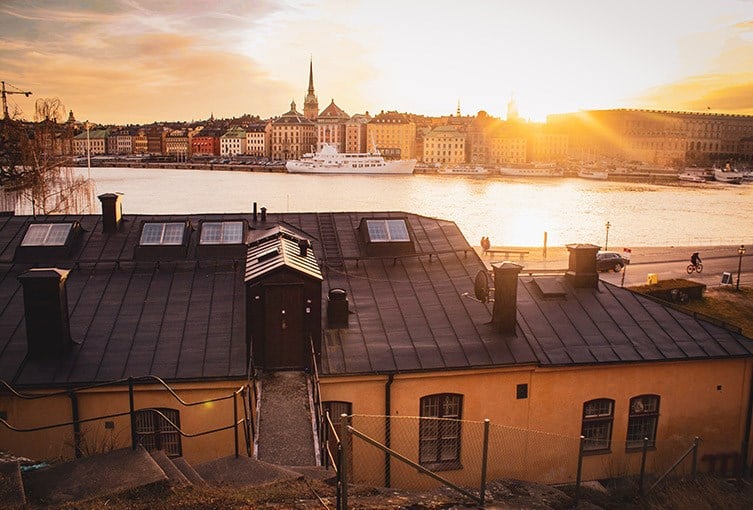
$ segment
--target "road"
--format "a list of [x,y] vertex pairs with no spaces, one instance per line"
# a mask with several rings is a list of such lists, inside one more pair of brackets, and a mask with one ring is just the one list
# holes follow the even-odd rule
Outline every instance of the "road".
[[[617,285],[622,285],[624,276],[624,286],[646,285],[648,274],[653,273],[658,276],[659,281],[681,278],[685,278],[700,282],[710,287],[722,286],[722,274],[728,271],[731,275],[733,284],[737,283],[739,256],[718,256],[703,258],[703,273],[688,274],[686,269],[690,260],[674,260],[667,262],[655,261],[630,264],[625,267],[624,272],[616,273],[612,272],[600,273],[601,279]],[[746,254],[742,259],[740,286],[753,286],[753,254]]]

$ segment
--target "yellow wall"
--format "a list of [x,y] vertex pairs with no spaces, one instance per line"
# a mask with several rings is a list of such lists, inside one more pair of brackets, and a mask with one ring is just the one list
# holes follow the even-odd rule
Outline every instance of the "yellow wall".
[[[189,407],[184,407],[160,386],[151,385],[136,385],[134,403],[136,410],[153,407],[164,407],[178,410],[180,414],[180,425],[183,431],[190,434],[233,424],[233,399]],[[13,432],[0,425],[0,449],[36,460],[70,459],[74,457],[73,427],[68,426],[37,432]],[[0,410],[6,411],[8,423],[18,428],[29,428],[72,421],[71,402],[67,396],[63,396],[33,401],[12,399],[4,395],[0,399]],[[129,414],[121,417],[107,418],[81,424],[84,445],[82,449],[84,454],[98,453],[105,450],[130,446],[131,442]],[[80,420],[98,416],[129,412],[128,386],[85,391],[77,393]],[[232,429],[204,436],[181,439],[183,455],[188,461],[195,464],[220,457],[234,454],[234,433]],[[232,382],[171,385],[183,401],[194,402],[229,395],[236,389],[243,385],[243,381]],[[239,429],[239,448],[242,455],[245,448],[241,429]],[[239,420],[243,415],[243,403],[238,397],[238,412]],[[114,428],[105,428],[105,421],[114,422]]]
[[[519,368],[436,372],[424,374],[396,374],[391,389],[392,414],[391,429],[391,446],[415,461],[418,457],[418,421],[420,397],[439,393],[463,394],[461,453],[462,470],[446,471],[440,474],[458,482],[471,485],[478,483],[484,418],[490,419],[489,477],[516,477],[550,483],[575,481],[584,402],[602,397],[615,400],[611,453],[585,456],[582,478],[593,479],[639,472],[641,452],[625,452],[629,399],[642,394],[657,394],[660,398],[656,448],[649,451],[647,465],[649,471],[662,470],[690,446],[695,436],[703,438],[698,457],[701,471],[709,468],[701,459],[706,454],[739,452],[744,432],[751,373],[751,360],[707,360],[695,362],[650,363],[568,368]],[[353,378],[335,377],[322,379],[322,399],[351,402],[354,415],[384,415],[386,376]],[[355,440],[355,479],[379,484],[384,478],[384,454]],[[434,483],[392,460],[392,478],[407,487],[423,487]],[[354,417],[354,428],[362,427],[369,436],[379,440],[384,437],[384,417]],[[528,383],[528,399],[516,399],[516,385]]]

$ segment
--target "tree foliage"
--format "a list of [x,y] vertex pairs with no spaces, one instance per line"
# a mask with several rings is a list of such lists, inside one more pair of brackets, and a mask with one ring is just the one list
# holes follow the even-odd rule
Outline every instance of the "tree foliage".
[[76,213],[87,212],[92,208],[94,189],[91,180],[77,175],[72,168],[74,125],[60,122],[64,119],[65,107],[58,98],[43,98],[36,101],[35,122],[26,122],[14,119],[3,119],[0,128],[0,182],[5,204],[16,201],[24,210],[29,203],[33,214]]

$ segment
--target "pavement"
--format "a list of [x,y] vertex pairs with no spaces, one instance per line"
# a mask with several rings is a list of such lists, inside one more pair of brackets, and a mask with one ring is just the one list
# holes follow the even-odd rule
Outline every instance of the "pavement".
[[[523,265],[526,271],[544,270],[549,271],[564,271],[568,269],[569,252],[565,246],[533,247],[491,246],[492,250],[504,251],[505,249],[529,251],[527,254],[510,253],[507,257],[501,254],[483,254],[479,246],[473,246],[489,268],[491,263],[507,260]],[[692,253],[698,251],[703,261],[716,258],[737,257],[738,244],[733,246],[705,246],[701,247],[689,246],[639,247],[631,248],[630,257],[630,265],[653,264],[659,262],[689,262]],[[613,251],[625,255],[622,247],[611,247],[608,251]]]

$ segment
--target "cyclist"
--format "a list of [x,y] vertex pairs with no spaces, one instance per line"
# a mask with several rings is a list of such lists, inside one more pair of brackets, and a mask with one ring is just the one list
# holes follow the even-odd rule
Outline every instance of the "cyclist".
[[697,266],[702,262],[698,252],[694,252],[690,258],[690,262],[693,266]]

